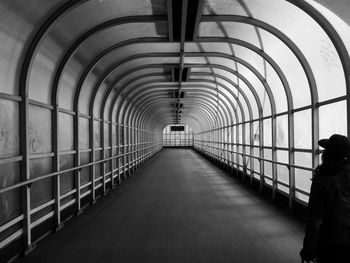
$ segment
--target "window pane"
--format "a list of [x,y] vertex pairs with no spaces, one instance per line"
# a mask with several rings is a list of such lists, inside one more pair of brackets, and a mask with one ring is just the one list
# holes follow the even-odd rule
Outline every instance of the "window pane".
[[311,127],[312,123],[311,122],[311,110],[308,110],[304,111],[296,112],[294,115],[295,145],[296,148],[302,148],[311,149],[312,143],[312,136],[311,131],[312,133]]
[[[295,184],[296,188],[309,192],[311,184],[312,172],[310,171],[305,170],[301,169],[295,169]],[[296,152],[295,155],[295,164],[299,166],[308,167],[312,167],[312,157],[311,153],[304,153]]]
[[341,102],[335,103],[323,106],[319,108],[319,116],[320,121],[319,130],[320,138],[329,138],[332,134],[336,133],[346,135],[347,131],[347,117],[346,100]]
[[263,144],[264,142],[264,146],[271,146],[272,144],[272,134],[271,123],[271,119],[269,119],[271,118],[267,119],[263,121],[264,127],[264,139]]
[[276,137],[277,135],[276,141],[278,147],[288,147],[288,132],[289,134],[288,125],[288,117],[289,116],[286,115],[276,118]]
[[[289,171],[286,165],[277,165],[277,177],[278,181],[289,184]],[[287,163],[288,165],[288,152],[286,151],[277,151],[277,161],[283,163]]]

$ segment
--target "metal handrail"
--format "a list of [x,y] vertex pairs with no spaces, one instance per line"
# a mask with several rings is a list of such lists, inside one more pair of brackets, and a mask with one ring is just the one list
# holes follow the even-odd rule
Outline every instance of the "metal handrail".
[[131,154],[148,149],[149,148],[155,147],[162,143],[156,143],[156,144],[136,150],[121,154],[106,158],[102,160],[95,161],[90,163],[78,166],[55,172],[51,173],[31,179],[15,184],[11,186],[0,189],[0,194],[18,188],[25,186],[30,185],[35,182],[52,177],[66,173],[78,170],[95,165],[101,163],[102,163],[118,158]]
[[[293,191],[301,193],[307,196],[308,196],[311,194],[301,189],[296,187],[297,186],[293,186]],[[221,156],[208,152],[207,150],[201,149],[198,147],[196,147],[200,150],[209,155],[213,155],[219,157]],[[287,187],[291,186],[287,184],[279,181],[277,180],[275,180],[277,183],[286,187]],[[304,168],[305,169],[312,169],[313,172],[314,170],[315,169],[305,167],[297,166],[295,167],[301,167],[300,169]],[[256,174],[258,174],[263,177],[266,178],[268,178],[264,175],[262,175],[259,173]],[[241,165],[237,164],[242,167],[246,167],[245,165]],[[255,171],[253,170],[247,169],[249,170],[255,173],[256,173]],[[257,158],[259,159],[258,157],[252,156],[253,158]],[[281,163],[280,164],[286,165],[288,164]],[[269,178],[270,180],[275,181],[271,178]],[[267,160],[267,161],[272,162],[271,160]],[[244,155],[241,153],[237,153],[242,155]],[[261,158],[259,158],[263,160],[266,160]],[[278,163],[279,162],[274,162],[276,163]],[[228,161],[231,162],[233,161]],[[291,166],[293,165],[288,165]]]
[[[264,161],[276,164],[286,166],[289,170],[289,168],[293,168],[305,170],[312,171],[312,173],[315,169],[316,168],[312,168],[303,166],[294,165],[280,162],[267,159],[251,155],[229,150],[220,148],[218,147],[207,145],[206,147],[217,149],[219,149],[226,152],[237,154],[255,159],[257,159],[260,161]],[[200,142],[199,144],[201,144]]]

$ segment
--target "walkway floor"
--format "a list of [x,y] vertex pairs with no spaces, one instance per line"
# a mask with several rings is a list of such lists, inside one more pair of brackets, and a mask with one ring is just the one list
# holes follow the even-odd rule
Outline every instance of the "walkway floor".
[[303,227],[278,209],[244,187],[236,180],[230,177],[201,156],[191,150],[175,149],[165,149],[115,190],[99,200],[96,205],[86,209],[82,215],[69,221],[62,230],[49,236],[40,242],[35,250],[25,258],[20,258],[17,262],[83,263],[98,262],[104,263],[115,262],[129,262],[194,263],[198,262],[223,263],[228,262],[245,263],[278,263],[300,262],[298,254],[303,239]]

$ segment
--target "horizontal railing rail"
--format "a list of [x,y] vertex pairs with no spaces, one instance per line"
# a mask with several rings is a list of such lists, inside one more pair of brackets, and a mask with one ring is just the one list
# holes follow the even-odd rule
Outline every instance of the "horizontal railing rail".
[[[314,168],[308,167],[296,165],[275,161],[268,159],[263,158],[252,155],[246,154],[239,152],[230,150],[208,145],[204,145],[207,147],[217,149],[221,151],[237,154],[247,157],[257,159],[260,161],[263,161],[272,163],[285,166],[288,168],[294,168],[298,169],[312,171],[312,172],[316,169]],[[198,143],[199,144],[203,145],[204,144]],[[217,156],[219,156],[218,154]]]
[[150,148],[153,148],[163,143],[160,142],[153,145],[139,149],[125,153],[120,154],[113,156],[100,160],[81,165],[63,170],[51,173],[44,175],[31,179],[17,183],[11,186],[10,186],[0,189],[0,194],[4,193],[5,192],[29,185],[35,182],[50,178],[55,176],[74,171],[78,170],[95,165],[97,164],[106,162],[115,159],[123,157],[127,155],[134,154],[134,153],[146,150]]
[[[97,178],[65,193],[57,195],[60,201],[69,196],[75,194],[88,187],[101,181],[103,177],[112,175],[114,178],[107,178],[104,183],[108,183],[128,169],[149,158],[162,149],[162,142],[150,142],[152,145],[139,149],[125,153],[120,154],[79,166],[48,174],[22,182],[16,184],[2,189],[0,189],[0,194],[11,190],[26,186],[38,181],[52,178],[59,175],[102,163],[109,161],[139,152],[146,151],[140,154],[140,156],[124,165],[117,165],[118,168],[106,173],[98,178]],[[0,239],[0,249],[6,246],[23,235],[25,230],[22,227]],[[54,216],[57,211],[52,210],[36,219],[30,222],[28,231],[32,231],[32,229]],[[0,233],[2,234],[10,228],[24,220],[24,214],[19,215],[0,226]],[[36,207],[29,209],[29,216],[30,216],[56,203],[55,199],[51,199],[46,202]],[[58,214],[60,213],[65,209],[77,202],[76,198],[58,206]],[[92,193],[92,189],[88,190],[80,195],[79,200]],[[94,190],[101,188],[103,183],[102,182],[96,185]],[[34,242],[40,240],[40,238]],[[70,218],[69,216],[66,220]]]
[[[260,161],[264,161],[276,164],[285,166],[289,169],[292,168],[310,171],[312,172],[316,169],[313,168],[289,164],[271,160],[239,152],[224,149],[213,146],[206,145],[206,147],[211,148],[218,149],[221,151],[226,151],[226,152],[244,156],[251,158],[257,159]],[[231,164],[235,164],[243,168],[243,172],[248,170],[254,174],[256,174],[264,178],[264,179],[268,179],[274,182],[273,178],[271,178],[253,170],[247,168],[248,164],[240,164],[230,160],[226,159],[220,155],[210,152],[195,145],[194,148],[197,148],[198,150],[203,152],[209,156],[215,156],[219,161],[219,159],[223,159],[228,162],[229,166]],[[288,184],[281,182],[280,181],[276,179],[275,181],[276,183],[286,187],[291,187],[292,191],[300,193],[306,196],[310,196],[310,193],[293,185],[292,186]],[[300,200],[297,198],[294,199],[301,202],[305,205],[308,205],[304,201]],[[199,145],[203,145],[204,144],[198,143]]]

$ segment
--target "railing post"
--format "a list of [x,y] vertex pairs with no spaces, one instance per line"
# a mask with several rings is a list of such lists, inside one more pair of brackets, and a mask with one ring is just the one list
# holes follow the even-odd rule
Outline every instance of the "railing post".
[[265,170],[264,169],[264,160],[263,162],[264,156],[264,146],[263,142],[264,136],[263,121],[261,117],[259,119],[259,149],[260,155],[259,153],[260,160],[259,158],[260,166],[260,192],[263,192],[264,182],[265,182],[264,175]]
[[132,156],[131,151],[132,151],[131,142],[131,127],[129,123],[128,122],[127,133],[127,140],[128,148],[127,146],[128,154],[128,159],[127,157],[128,165],[128,175],[131,175],[133,170],[132,165],[133,164],[132,160]]
[[[21,143],[20,141],[21,149],[21,153],[23,157],[21,164],[21,180],[22,182],[30,179],[29,157],[29,153],[28,149],[29,145],[28,130],[28,122],[29,118],[28,114],[29,110],[29,100],[27,95],[21,98],[24,100],[20,103],[20,127],[21,125],[20,133]],[[30,185],[25,185],[27,186],[22,187],[21,198],[23,218],[23,230],[24,252],[25,255],[31,252],[35,247],[32,243],[31,232],[31,217],[30,213],[31,209],[30,200]]]
[[277,161],[277,148],[276,150],[277,144],[276,117],[274,114],[271,119],[271,123],[272,139],[272,156],[271,154],[272,160],[272,199],[275,200],[276,198],[276,193],[278,185],[277,182],[278,181],[277,174],[277,166],[275,162]]
[[[290,165],[294,165],[295,163],[295,144],[294,123],[294,114],[291,110],[288,113],[288,129],[289,133],[288,140],[288,150],[289,154],[288,161]],[[291,166],[289,168],[288,166],[289,174],[289,183],[290,187],[289,192],[290,196],[289,197],[289,207],[290,211],[293,211],[294,207],[295,191],[295,168]]]
[[[75,166],[78,167],[80,166],[80,157],[79,138],[79,111],[77,111],[75,115],[74,122],[74,148],[76,152],[75,155]],[[77,215],[81,214],[81,200],[80,181],[80,169],[77,170],[75,170],[74,175],[75,173],[75,178],[76,198],[76,215]]]
[[137,131],[135,127],[133,127],[133,134],[132,132],[133,138],[133,145],[132,149],[133,153],[133,161],[134,165],[133,167],[133,171],[136,171],[137,167],[137,159],[136,152],[137,148],[136,147],[136,143],[137,139],[136,134]]
[[126,179],[127,174],[126,170],[127,164],[127,147],[126,149],[127,142],[127,129],[125,124],[123,124],[123,178]]
[[[95,160],[95,152],[94,139],[95,141],[94,134],[94,116],[92,113],[90,117],[91,117],[89,125],[89,140],[91,152],[90,153],[90,161],[92,164]],[[90,172],[91,190],[91,202],[93,205],[96,201],[95,174],[95,165],[91,165],[90,168]]]
[[[105,122],[104,118],[103,118],[100,123],[100,135],[102,147],[101,159],[104,160],[105,158],[105,137],[104,128]],[[102,195],[106,195],[106,186],[105,165],[106,167],[105,162],[101,162],[103,163],[100,163],[100,170],[102,178]]]
[[[53,172],[59,172],[60,170],[60,166],[59,145],[59,141],[58,137],[59,131],[59,112],[58,105],[54,105],[54,109],[52,112],[52,149],[54,154],[53,161]],[[60,189],[60,174],[56,175],[53,180],[54,188],[54,196],[55,202],[54,209],[55,213],[54,217],[56,229],[56,231],[60,230],[63,226],[63,224],[61,221],[61,213],[60,208],[61,204],[60,195],[61,190]]]
[[295,176],[293,176],[294,174],[294,168],[290,166],[288,166],[289,174],[290,175],[289,180],[289,210],[292,212],[294,209],[295,190]]
[[[109,126],[109,135],[110,157],[112,157],[114,156],[113,152],[114,147],[113,142],[113,123],[111,118]],[[115,188],[114,171],[115,166],[114,165],[114,158],[109,161],[109,165],[111,173],[111,188],[113,189]]]

